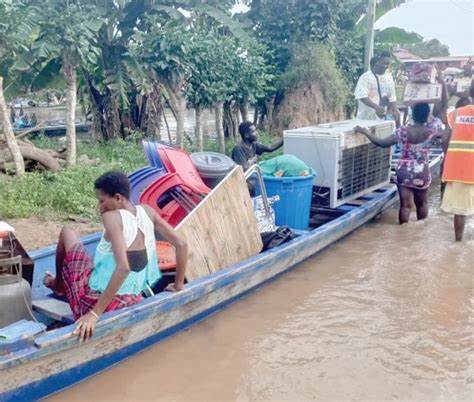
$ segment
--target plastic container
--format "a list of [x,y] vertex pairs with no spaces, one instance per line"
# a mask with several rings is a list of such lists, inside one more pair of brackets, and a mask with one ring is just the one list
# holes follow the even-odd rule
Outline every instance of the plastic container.
[[131,188],[130,199],[135,205],[139,204],[140,197],[144,190],[150,185],[158,179],[166,174],[166,168],[157,168],[147,167],[138,170],[133,173],[129,176],[130,184]]
[[214,152],[199,152],[191,154],[191,158],[205,184],[213,189],[234,167],[236,165],[232,159],[223,154]]
[[312,196],[313,182],[315,175],[298,177],[275,177],[265,176],[263,177],[268,198],[278,194],[280,200],[273,205],[276,217],[276,226],[286,225],[294,229],[306,230],[309,226]]
[[175,251],[173,247],[170,243],[163,241],[156,241],[156,248],[158,260],[159,267],[161,271],[168,271],[176,269],[176,255]]

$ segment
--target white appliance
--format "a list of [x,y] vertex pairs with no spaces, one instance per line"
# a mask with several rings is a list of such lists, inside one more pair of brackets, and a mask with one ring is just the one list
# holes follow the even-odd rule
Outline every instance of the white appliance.
[[284,153],[295,155],[313,169],[316,173],[314,184],[316,186],[317,204],[331,208],[335,208],[387,184],[390,179],[391,147],[383,148],[375,146],[363,135],[354,132],[354,127],[358,125],[371,129],[375,127],[375,135],[382,138],[388,136],[395,131],[394,121],[362,120],[347,120],[337,122],[295,129],[284,130]]

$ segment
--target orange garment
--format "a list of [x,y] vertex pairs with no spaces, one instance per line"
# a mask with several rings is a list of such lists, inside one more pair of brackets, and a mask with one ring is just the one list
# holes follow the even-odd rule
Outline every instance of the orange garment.
[[452,133],[445,159],[444,168],[442,178],[443,182],[457,182],[474,184],[474,105],[468,105],[457,109],[448,115],[448,123],[452,129]]

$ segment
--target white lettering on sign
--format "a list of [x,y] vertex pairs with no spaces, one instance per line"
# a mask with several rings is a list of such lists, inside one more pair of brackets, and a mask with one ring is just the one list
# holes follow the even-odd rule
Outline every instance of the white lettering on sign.
[[456,123],[461,124],[474,124],[474,116],[457,116],[456,121]]

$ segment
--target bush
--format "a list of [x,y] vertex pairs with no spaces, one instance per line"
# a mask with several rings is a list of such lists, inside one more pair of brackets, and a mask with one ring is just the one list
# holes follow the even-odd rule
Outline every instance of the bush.
[[283,92],[296,87],[302,83],[307,83],[318,82],[323,93],[325,102],[333,109],[344,107],[347,103],[349,95],[349,88],[340,70],[337,68],[335,58],[325,45],[308,42],[296,46],[292,48],[290,64],[280,78],[278,86],[279,90]]

